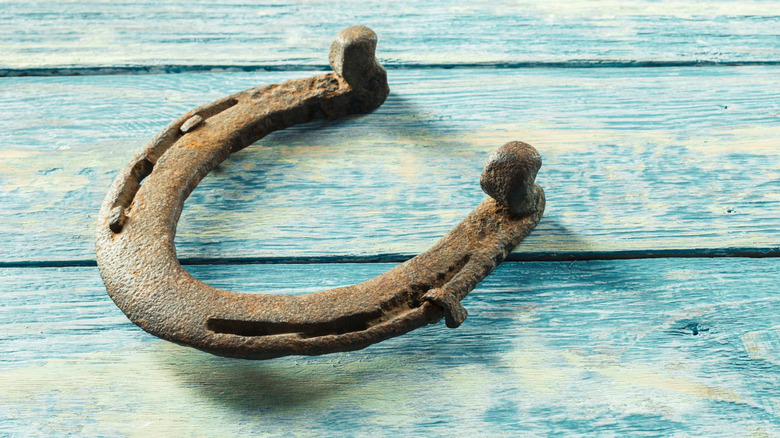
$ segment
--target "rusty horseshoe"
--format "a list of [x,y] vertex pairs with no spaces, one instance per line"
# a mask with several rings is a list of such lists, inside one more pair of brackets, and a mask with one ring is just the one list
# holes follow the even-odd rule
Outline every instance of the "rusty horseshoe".
[[96,233],[97,263],[109,296],[134,324],[161,338],[218,355],[250,359],[266,359],[288,355],[314,355],[360,349],[445,318],[447,327],[458,327],[468,314],[460,302],[481,280],[489,274],[536,225],[544,212],[544,191],[533,182],[542,161],[537,151],[523,142],[506,143],[491,156],[479,183],[490,196],[429,250],[372,279],[355,285],[301,295],[243,294],[217,289],[193,278],[178,262],[173,239],[185,200],[204,176],[232,153],[250,145],[271,132],[320,117],[330,119],[370,111],[381,105],[389,94],[386,71],[375,59],[376,34],[364,26],[354,26],[341,31],[331,44],[329,62],[335,72],[246,90],[197,108],[167,126],[125,165],[111,186],[101,208]]

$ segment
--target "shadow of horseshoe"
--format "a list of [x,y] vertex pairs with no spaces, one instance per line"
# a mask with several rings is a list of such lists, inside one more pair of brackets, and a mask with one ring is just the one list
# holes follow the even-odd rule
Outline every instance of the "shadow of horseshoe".
[[250,145],[271,132],[318,118],[333,119],[353,114],[369,112],[383,103],[389,92],[385,69],[375,60],[376,34],[364,26],[351,26],[338,34],[331,45],[329,60],[335,72],[242,91],[191,111],[164,128],[117,176],[101,206],[96,233],[97,264],[109,295],[130,320],[154,336],[218,355],[250,359],[266,359],[288,355],[312,355],[355,350],[445,318],[448,327],[458,327],[468,314],[459,302],[512,251],[540,220],[544,209],[544,191],[533,182],[542,160],[534,148],[521,142],[509,142],[492,155],[480,179],[482,187],[490,196],[429,250],[379,276],[359,284],[303,295],[243,294],[217,289],[193,278],[178,262],[174,244],[176,225],[187,197],[203,177],[231,154]]

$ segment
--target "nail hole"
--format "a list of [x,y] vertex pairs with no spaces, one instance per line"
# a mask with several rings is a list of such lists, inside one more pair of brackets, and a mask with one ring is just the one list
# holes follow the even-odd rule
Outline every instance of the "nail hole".
[[109,220],[109,228],[115,233],[120,233],[126,220],[125,211],[132,203],[145,178],[150,175],[154,167],[154,163],[147,158],[142,158],[134,164],[130,172],[130,177],[124,180],[112,208]]
[[134,166],[132,172],[133,176],[137,181],[139,186],[145,178],[150,175],[153,169],[154,165],[151,161],[146,158],[138,161]]

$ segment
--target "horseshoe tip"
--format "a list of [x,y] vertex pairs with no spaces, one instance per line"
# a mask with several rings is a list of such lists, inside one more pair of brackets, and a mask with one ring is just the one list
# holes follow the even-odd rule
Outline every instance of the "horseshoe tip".
[[534,181],[542,162],[541,156],[535,148],[523,142],[513,141],[505,144],[495,151],[490,157],[481,175],[480,184],[484,192],[516,214],[528,214],[533,213],[540,190],[535,189]]
[[368,27],[361,25],[355,25],[344,29],[337,34],[336,38],[341,39],[347,41],[354,41],[364,39],[370,39],[375,42],[377,38],[376,34],[373,30]]
[[351,85],[363,88],[376,74],[378,70],[383,70],[375,58],[375,53],[377,42],[377,34],[369,28],[361,25],[355,25],[347,28],[338,33],[331,44],[329,56],[329,62],[334,71]]

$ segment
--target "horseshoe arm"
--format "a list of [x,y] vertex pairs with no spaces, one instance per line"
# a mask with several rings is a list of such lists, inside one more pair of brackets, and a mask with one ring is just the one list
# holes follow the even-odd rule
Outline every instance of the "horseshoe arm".
[[[524,205],[520,210],[494,193],[431,249],[377,277],[359,284],[305,295],[240,294],[214,288],[193,278],[178,262],[174,245],[176,225],[187,197],[205,175],[230,155],[274,131],[317,118],[333,118],[370,111],[382,104],[389,93],[385,71],[374,58],[376,35],[366,27],[356,26],[342,31],[331,46],[330,62],[336,72],[247,90],[192,110],[165,128],[118,174],[101,208],[96,235],[97,262],[109,295],[130,320],[153,335],[219,355],[263,360],[291,354],[310,355],[358,349],[445,318],[448,326],[457,327],[467,315],[459,301],[490,273],[538,222],[544,209],[544,193],[533,181],[540,162],[533,167],[529,186],[525,180]],[[506,152],[493,157],[492,162],[505,162]]]

